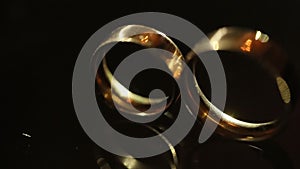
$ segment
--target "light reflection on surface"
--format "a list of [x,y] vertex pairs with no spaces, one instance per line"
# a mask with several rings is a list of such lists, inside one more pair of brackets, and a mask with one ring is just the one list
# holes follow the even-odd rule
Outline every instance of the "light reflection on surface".
[[26,133],[22,133],[22,135],[26,137],[31,138],[31,135],[30,135]]
[[242,50],[246,52],[250,52],[251,50],[252,40],[251,39],[247,39],[241,47],[240,46],[241,50]]
[[261,36],[262,35],[261,31],[257,31],[255,36],[255,40],[258,40]]
[[144,35],[140,35],[139,37],[142,43],[146,43],[150,40],[148,38],[149,36],[148,35],[142,36]]
[[256,31],[255,40],[259,40],[261,43],[265,43],[268,42],[269,38],[270,37],[266,34],[264,34],[260,31]]
[[123,165],[127,167],[129,169],[130,169],[136,168],[137,164],[140,168],[141,167],[143,166],[143,164],[139,162],[139,161],[134,158],[124,158],[122,161]]
[[277,85],[280,92],[281,97],[284,102],[286,103],[290,103],[291,97],[290,90],[286,82],[283,78],[279,76],[279,77],[276,78]]
[[218,29],[214,35],[210,38],[210,42],[214,50],[219,50],[219,42],[223,37],[223,36],[227,34],[228,31],[227,28],[220,28],[222,29]]

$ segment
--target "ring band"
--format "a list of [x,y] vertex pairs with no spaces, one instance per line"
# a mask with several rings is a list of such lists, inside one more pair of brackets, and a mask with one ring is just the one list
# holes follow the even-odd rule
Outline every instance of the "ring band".
[[[113,78],[113,71],[109,69],[109,65],[107,63],[107,59],[111,59],[105,56],[100,66],[97,74],[96,79],[97,86],[100,91],[99,93],[103,96],[105,101],[109,105],[113,105],[113,101],[119,105],[125,113],[142,116],[156,114],[167,108],[177,96],[171,97],[167,104],[160,105],[165,98],[148,98],[134,93],[130,91],[121,84],[118,80]],[[172,77],[176,79],[180,77],[183,67],[183,58],[181,53],[179,49],[171,39],[164,34],[152,28],[140,25],[128,25],[117,28],[110,36],[107,40],[98,47],[96,51],[100,48],[111,43],[126,42],[137,44],[145,48],[158,48],[166,50],[174,54],[173,55],[172,58],[164,56],[159,56],[166,64],[173,75]],[[138,107],[146,107],[152,104],[158,104],[158,108],[151,112],[143,113],[145,112],[140,112],[132,107],[130,104],[134,105]],[[110,89],[113,88],[115,92],[113,94]],[[125,95],[121,93],[127,93]],[[114,83],[112,84],[112,80]]]
[[[285,110],[290,112],[291,100],[291,94],[289,86],[283,76],[287,61],[287,57],[281,48],[273,42],[270,41],[269,36],[259,31],[234,27],[224,27],[210,34],[209,37],[213,50],[220,51],[236,52],[249,55],[260,63],[265,68],[270,71],[270,72],[277,82],[277,87]],[[214,119],[217,117],[221,119],[217,124],[219,125],[217,132],[222,135],[233,139],[245,141],[258,141],[266,139],[274,135],[279,130],[286,120],[287,114],[283,113],[276,119],[269,121],[256,123],[252,122],[244,121],[238,119],[217,109],[210,114],[207,113],[211,106],[215,107],[203,93],[198,83],[196,78],[194,79],[195,85],[201,98],[201,105],[198,115],[202,121],[210,120],[216,123]],[[196,64],[192,57],[193,53],[189,53],[186,58],[189,63],[192,63],[194,73],[196,74],[195,69]],[[195,46],[201,47],[200,49],[193,49],[203,52],[209,52],[209,48],[202,47],[201,44]]]

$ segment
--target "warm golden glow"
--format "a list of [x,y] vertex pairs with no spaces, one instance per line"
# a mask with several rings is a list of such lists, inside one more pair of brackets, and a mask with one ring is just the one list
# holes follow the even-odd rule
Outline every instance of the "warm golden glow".
[[149,36],[148,35],[144,36],[145,35],[140,35],[139,37],[141,42],[143,43],[147,43],[149,40]]
[[110,93],[106,92],[105,94],[104,92],[104,98],[106,99],[110,98]]
[[286,82],[282,77],[278,76],[276,79],[277,85],[280,92],[281,97],[284,102],[285,103],[289,103],[291,99],[290,89],[289,88]]
[[247,136],[245,137],[240,139],[240,140],[245,141],[253,140],[255,138],[252,136]]
[[250,52],[251,50],[252,40],[251,39],[247,39],[241,47],[240,46],[241,50],[242,50],[246,52]]

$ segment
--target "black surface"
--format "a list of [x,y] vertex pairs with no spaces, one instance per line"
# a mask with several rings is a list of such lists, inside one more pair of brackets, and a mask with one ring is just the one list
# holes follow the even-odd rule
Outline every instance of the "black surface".
[[[195,24],[206,33],[222,26],[242,26],[259,29],[266,32],[282,45],[288,52],[293,73],[299,77],[300,69],[300,59],[298,51],[299,37],[296,14],[299,9],[296,4],[285,1],[277,2],[265,2],[243,1],[238,4],[225,2],[220,3],[214,2],[155,2],[151,1],[147,2],[142,1],[134,2],[86,2],[68,1],[16,1],[3,2],[1,6],[4,18],[1,22],[2,31],[1,74],[1,117],[0,140],[1,146],[0,150],[3,154],[0,161],[0,168],[12,169],[27,168],[49,168],[53,169],[60,168],[97,168],[96,160],[93,143],[86,135],[78,122],[73,108],[71,88],[73,67],[80,49],[88,38],[98,29],[110,21],[130,13],[149,11],[157,11],[170,13],[184,18]],[[300,106],[299,101],[291,115],[289,123],[284,131],[270,141],[280,147],[280,151],[271,147],[271,154],[282,154],[273,158],[278,166],[283,165],[289,168],[300,168],[300,139],[298,135],[300,126]],[[299,79],[293,78],[292,82],[299,85]],[[24,137],[22,133],[31,134],[31,138]]]

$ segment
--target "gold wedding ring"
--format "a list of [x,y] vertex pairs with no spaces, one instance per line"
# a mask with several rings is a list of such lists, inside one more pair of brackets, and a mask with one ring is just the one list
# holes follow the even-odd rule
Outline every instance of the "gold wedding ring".
[[[280,96],[284,111],[274,119],[261,122],[248,121],[244,119],[243,120],[236,118],[229,112],[224,112],[218,109],[212,111],[208,114],[210,107],[218,107],[210,102],[208,97],[203,92],[199,85],[201,86],[201,81],[199,81],[195,78],[194,82],[199,94],[201,98],[201,104],[198,116],[203,121],[210,120],[218,125],[217,132],[224,136],[238,140],[247,141],[258,141],[263,140],[272,136],[279,130],[286,120],[287,113],[290,109],[291,103],[291,94],[289,86],[284,77],[286,67],[287,59],[286,55],[282,49],[278,45],[271,41],[269,36],[261,31],[257,31],[235,27],[223,27],[209,34],[209,38],[212,48],[217,51],[233,52],[241,54],[251,58],[258,64],[268,71],[274,79],[274,83],[276,83],[277,91]],[[186,57],[187,61],[191,66],[196,76],[198,72],[196,70],[197,66],[194,55],[191,51]],[[194,51],[200,51],[203,55],[211,50],[211,48],[203,46],[201,42],[195,47]],[[217,123],[216,116],[221,120]],[[249,99],[255,99],[254,97]]]
[[[99,94],[103,96],[105,102],[109,105],[113,105],[113,101],[121,108],[123,112],[135,115],[145,116],[149,115],[153,115],[159,113],[163,110],[167,108],[171,104],[172,100],[176,99],[179,96],[168,97],[168,99],[167,105],[161,103],[167,99],[167,98],[148,98],[130,91],[121,84],[113,75],[113,70],[111,70],[109,65],[107,61],[114,58],[112,57],[120,57],[118,56],[108,57],[104,54],[105,56],[98,70],[96,78],[96,83],[99,90]],[[156,48],[163,49],[172,53],[173,53],[172,57],[162,56],[158,56],[167,66],[175,79],[177,79],[180,77],[183,67],[183,58],[181,52],[175,44],[171,39],[161,32],[152,28],[140,25],[127,25],[118,28],[113,32],[107,40],[98,47],[98,49],[106,45],[113,43],[131,43],[139,45],[144,48]],[[145,113],[140,111],[141,110],[145,110],[154,103],[157,107],[154,111]],[[110,92],[113,87],[115,93]],[[138,111],[136,107],[140,108]],[[133,104],[135,108],[131,106]]]

